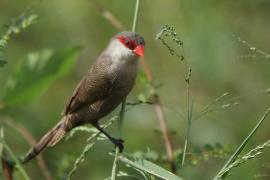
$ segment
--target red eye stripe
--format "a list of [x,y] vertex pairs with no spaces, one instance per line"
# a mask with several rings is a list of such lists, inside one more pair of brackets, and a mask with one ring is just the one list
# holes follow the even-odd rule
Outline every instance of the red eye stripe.
[[127,47],[128,48],[132,50],[136,47],[136,44],[134,40],[132,40],[128,37],[118,36],[120,37],[117,37],[121,43]]

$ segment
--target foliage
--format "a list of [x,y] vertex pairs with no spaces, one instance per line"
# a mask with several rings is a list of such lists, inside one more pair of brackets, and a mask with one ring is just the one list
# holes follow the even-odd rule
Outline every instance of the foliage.
[[127,165],[140,171],[140,172],[147,173],[148,173],[154,176],[161,178],[165,180],[179,180],[183,179],[179,177],[157,165],[149,161],[142,159],[135,159],[132,161],[125,157],[121,155],[118,157],[120,158],[118,159]]
[[0,67],[4,66],[7,62],[4,57],[3,52],[6,47],[8,43],[8,42],[13,34],[18,34],[20,33],[31,25],[35,23],[37,21],[38,17],[38,16],[34,14],[28,15],[28,16],[23,14],[23,15],[16,19],[12,21],[11,25],[7,25],[7,30],[4,35],[0,38]]
[[50,84],[69,72],[73,67],[78,55],[80,48],[78,47],[73,47],[71,48],[67,48],[56,50],[48,49],[37,52],[29,53],[26,59],[22,61],[18,66],[14,74],[9,77],[4,87],[5,91],[3,98],[4,104],[8,106],[15,105],[19,105],[33,101],[31,100],[38,96],[47,89]]

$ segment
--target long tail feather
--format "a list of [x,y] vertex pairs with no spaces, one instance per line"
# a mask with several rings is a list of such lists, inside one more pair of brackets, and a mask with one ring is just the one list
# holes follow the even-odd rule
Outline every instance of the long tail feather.
[[64,137],[67,132],[67,129],[65,125],[65,122],[66,120],[64,116],[63,119],[47,133],[43,136],[39,142],[29,151],[22,161],[22,163],[26,163],[34,158],[40,153],[47,147],[50,146],[50,147],[55,145],[56,144]]

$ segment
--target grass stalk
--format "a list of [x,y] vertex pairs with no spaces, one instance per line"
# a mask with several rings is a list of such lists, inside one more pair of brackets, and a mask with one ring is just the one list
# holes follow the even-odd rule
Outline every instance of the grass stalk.
[[[270,107],[268,107],[264,114],[261,118],[256,125],[244,140],[234,153],[225,164],[222,168],[217,174],[214,178],[215,180],[224,178],[226,177],[228,173],[223,174],[223,173],[225,169],[237,159],[239,155],[243,150],[247,144],[253,136],[265,119],[266,119],[270,112]],[[222,173],[223,175],[224,176],[220,176]]]
[[186,154],[188,142],[190,135],[191,128],[192,116],[194,105],[194,100],[192,100],[191,105],[191,107],[189,104],[189,99],[188,102],[188,107],[189,107],[191,108],[188,108],[188,116],[187,121],[188,119],[187,129],[185,141],[183,151],[182,159],[181,163],[181,167],[183,168],[185,161]]
[[249,152],[237,159],[232,163],[227,166],[227,168],[225,168],[219,176],[221,177],[226,174],[227,174],[234,168],[242,164],[247,162],[248,160],[256,158],[258,156],[263,153],[266,149],[270,147],[270,140],[269,140],[264,143],[260,145],[259,145],[251,150]]
[[136,0],[135,8],[134,12],[133,23],[132,28],[132,32],[135,32],[136,30],[137,25],[138,21],[138,15],[140,4],[140,0]]
[[116,147],[115,152],[115,156],[112,169],[111,180],[116,180],[117,170],[118,159],[119,157],[120,151],[118,147]]

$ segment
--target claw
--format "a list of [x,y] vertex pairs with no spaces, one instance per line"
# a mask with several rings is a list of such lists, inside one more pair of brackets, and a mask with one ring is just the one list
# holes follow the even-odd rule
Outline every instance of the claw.
[[124,147],[123,142],[124,144],[124,140],[120,139],[113,139],[113,142],[115,146],[119,148],[121,154],[122,150],[123,152]]

